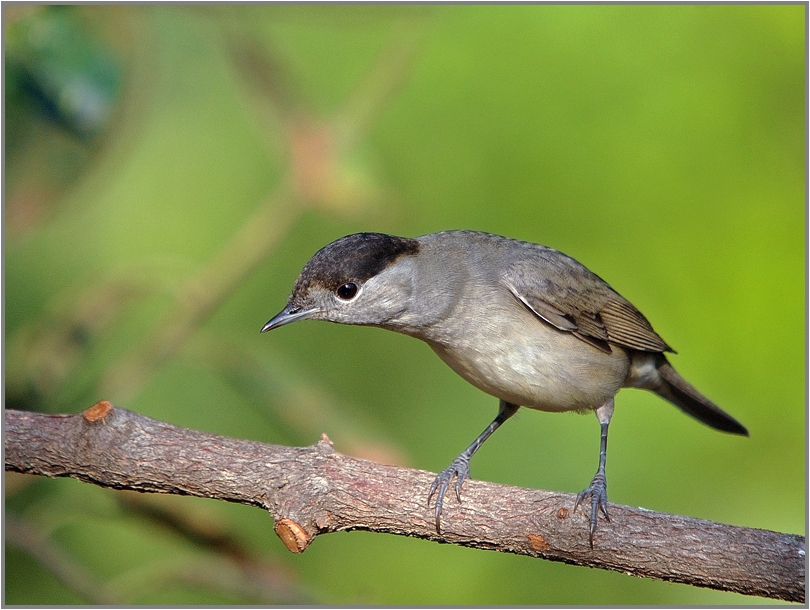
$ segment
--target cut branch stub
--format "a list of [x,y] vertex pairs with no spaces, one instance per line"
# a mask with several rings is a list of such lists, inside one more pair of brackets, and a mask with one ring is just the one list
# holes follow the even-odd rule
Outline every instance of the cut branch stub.
[[309,545],[313,539],[301,526],[291,519],[283,518],[275,522],[274,530],[287,549],[294,553],[302,553]]

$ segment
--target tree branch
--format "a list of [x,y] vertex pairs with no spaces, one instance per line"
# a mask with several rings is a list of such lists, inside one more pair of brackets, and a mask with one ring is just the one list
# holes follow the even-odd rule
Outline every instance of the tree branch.
[[286,447],[228,438],[177,427],[101,402],[78,415],[50,415],[10,410],[5,411],[5,470],[55,477],[65,476],[106,487],[146,492],[184,494],[264,507],[275,520],[275,530],[289,550],[302,553],[317,534],[356,529],[404,535],[476,548],[515,553],[691,585],[804,603],[805,597],[805,537],[735,526],[610,504],[611,523],[601,523],[589,548],[587,516],[572,511],[574,495],[513,487],[472,480],[466,480],[462,505],[450,500],[444,507],[442,534],[435,531],[433,514],[425,502],[433,473],[383,465],[338,454],[326,437],[312,447]]

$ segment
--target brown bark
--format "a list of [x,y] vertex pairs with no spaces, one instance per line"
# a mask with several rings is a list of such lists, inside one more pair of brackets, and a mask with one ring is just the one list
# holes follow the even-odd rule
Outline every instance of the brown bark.
[[805,537],[729,525],[612,504],[610,523],[601,521],[590,548],[587,517],[579,510],[573,513],[574,495],[466,480],[460,506],[450,493],[445,503],[441,534],[436,533],[432,511],[425,501],[434,473],[383,465],[338,454],[325,436],[314,447],[287,447],[233,439],[180,428],[102,402],[79,415],[49,415],[9,410],[5,414],[5,470],[55,477],[66,476],[106,487],[156,493],[185,494],[247,504],[267,509],[275,521],[275,531],[290,551],[302,552],[318,534],[356,529],[397,534],[471,547],[526,555],[675,582],[797,602],[805,601]]

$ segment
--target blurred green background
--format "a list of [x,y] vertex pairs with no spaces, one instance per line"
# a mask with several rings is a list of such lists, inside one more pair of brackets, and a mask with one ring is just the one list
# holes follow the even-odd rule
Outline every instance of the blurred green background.
[[[648,392],[622,391],[613,423],[608,474],[612,502],[784,532],[805,534],[805,5],[325,6],[305,5],[5,7],[5,394],[7,408],[77,413],[100,399],[180,426],[269,443],[312,445],[324,431],[343,453],[435,471],[443,469],[493,418],[498,402],[462,381],[419,341],[379,330],[304,322],[260,337],[258,330],[282,306],[301,267],[319,247],[350,232],[377,231],[413,236],[453,227],[483,230],[550,245],[576,257],[634,303],[679,353],[671,361],[684,376],[749,428],[750,439],[721,434],[697,423]],[[320,536],[302,556],[290,555],[273,533],[270,516],[254,508],[196,499],[116,493],[78,482],[5,475],[6,604],[126,603],[130,604],[305,603],[352,604],[761,604],[757,599],[515,556],[364,532]],[[595,417],[522,411],[489,441],[471,464],[475,479],[577,493],[588,484],[597,464],[599,428]]]

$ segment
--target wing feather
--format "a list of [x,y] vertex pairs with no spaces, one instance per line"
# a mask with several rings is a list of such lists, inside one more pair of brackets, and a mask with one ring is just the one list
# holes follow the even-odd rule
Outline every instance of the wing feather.
[[[575,260],[549,248],[537,261],[521,261],[511,266],[504,279],[504,284],[518,300],[538,317],[560,330],[567,332],[609,354],[611,343],[627,348],[652,352],[673,351],[654,330],[645,317],[630,303],[615,291],[605,282]],[[526,277],[538,277],[537,269],[542,268],[542,280],[527,283]],[[548,256],[549,251],[558,256]]]

